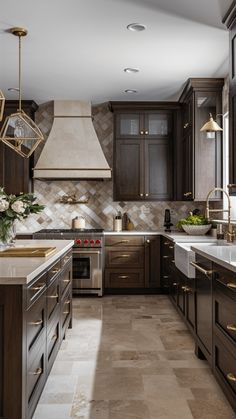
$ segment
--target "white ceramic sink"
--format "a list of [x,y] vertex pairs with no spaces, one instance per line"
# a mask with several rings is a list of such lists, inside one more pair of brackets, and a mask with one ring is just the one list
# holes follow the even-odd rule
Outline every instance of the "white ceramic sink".
[[195,261],[195,253],[192,249],[191,251],[191,246],[193,246],[197,244],[203,246],[218,246],[216,239],[215,241],[201,243],[201,242],[176,243],[175,246],[175,264],[178,269],[186,276],[189,278],[195,278],[195,269],[191,264],[190,266],[190,262]]

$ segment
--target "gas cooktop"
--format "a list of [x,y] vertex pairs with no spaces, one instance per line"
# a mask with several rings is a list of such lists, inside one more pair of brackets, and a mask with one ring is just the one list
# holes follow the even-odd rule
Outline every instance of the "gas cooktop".
[[103,233],[104,229],[94,229],[90,228],[92,229],[43,229],[36,232],[37,233]]

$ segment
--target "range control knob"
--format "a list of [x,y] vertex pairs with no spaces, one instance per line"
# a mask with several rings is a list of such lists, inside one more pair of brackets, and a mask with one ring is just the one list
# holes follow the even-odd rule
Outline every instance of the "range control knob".
[[89,244],[89,240],[88,239],[84,239],[84,243],[85,245]]
[[101,240],[97,239],[96,242],[97,245],[101,244]]
[[96,244],[95,243],[95,242],[92,238],[90,241],[91,246],[92,245]]
[[77,239],[76,242],[77,245],[81,245],[82,242],[81,239]]

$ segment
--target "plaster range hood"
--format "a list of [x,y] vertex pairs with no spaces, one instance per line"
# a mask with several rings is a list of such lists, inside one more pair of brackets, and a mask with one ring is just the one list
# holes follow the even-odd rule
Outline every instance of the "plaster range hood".
[[74,101],[54,101],[54,115],[53,124],[47,140],[41,153],[34,169],[34,178],[41,179],[98,179],[111,178],[111,170],[107,162],[96,134],[91,117],[91,106],[90,102]]

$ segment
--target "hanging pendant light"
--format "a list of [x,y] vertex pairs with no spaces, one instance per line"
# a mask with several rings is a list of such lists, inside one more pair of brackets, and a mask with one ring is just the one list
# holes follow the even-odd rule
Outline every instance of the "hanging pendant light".
[[0,91],[0,121],[2,121],[4,110],[5,102],[5,98],[1,90]]
[[215,133],[219,131],[223,131],[223,130],[217,123],[213,118],[211,113],[209,114],[210,116],[209,121],[206,122],[200,130],[202,132],[206,132],[207,134],[207,138],[212,139],[216,138],[215,137]]
[[16,27],[11,29],[11,33],[19,38],[19,107],[16,112],[7,117],[3,125],[0,136],[1,141],[3,142],[23,157],[29,157],[35,150],[40,143],[44,140],[43,135],[41,131],[35,123],[22,109],[21,104],[22,100],[21,83],[21,38],[27,35],[27,30],[23,28]]

